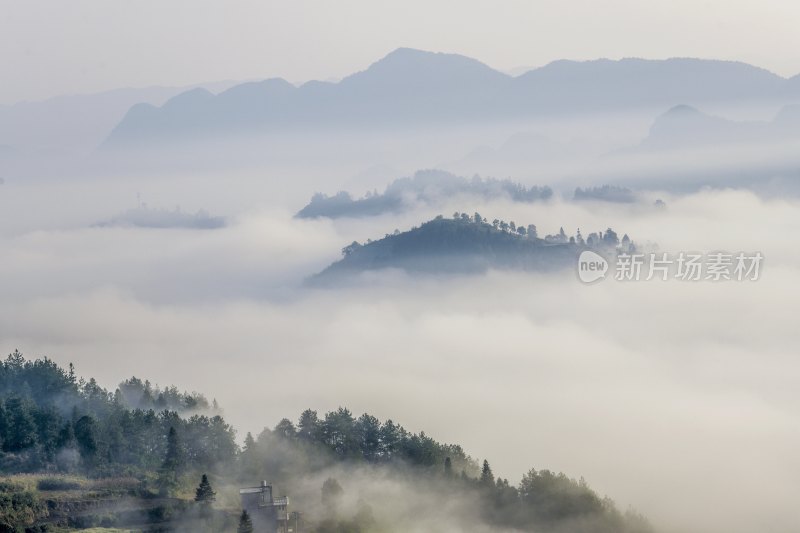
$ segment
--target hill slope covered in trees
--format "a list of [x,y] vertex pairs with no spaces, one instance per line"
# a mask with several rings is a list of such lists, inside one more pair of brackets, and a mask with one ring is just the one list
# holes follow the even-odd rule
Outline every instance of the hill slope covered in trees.
[[[621,243],[613,229],[590,234],[585,240],[578,229],[575,236],[568,236],[562,227],[558,234],[539,237],[535,224],[521,225],[496,219],[490,223],[478,213],[471,215],[456,212],[451,220],[440,216],[408,231],[388,234],[382,239],[365,243],[354,242],[341,250],[343,257],[309,280],[311,284],[323,284],[370,270],[391,269],[438,274],[461,273],[481,273],[491,269],[513,269],[531,271],[549,271],[575,266],[578,254],[589,246],[612,250]],[[633,247],[626,235],[623,240],[625,247]]]
[[296,214],[297,218],[312,218],[325,217],[330,218],[376,216],[384,213],[401,212],[413,208],[417,202],[424,205],[437,205],[443,201],[460,195],[476,197],[485,200],[504,198],[517,202],[532,202],[549,199],[552,195],[552,190],[546,186],[542,187],[536,186],[526,187],[509,179],[500,180],[491,178],[485,179],[475,176],[471,179],[455,175],[445,171],[431,169],[418,171],[411,177],[399,178],[390,183],[383,193],[371,192],[361,198],[353,199],[349,193],[343,191],[331,196],[320,193],[315,194],[307,205]]
[[652,529],[637,513],[620,513],[610,499],[600,497],[584,483],[547,470],[529,470],[517,486],[494,476],[487,460],[481,465],[457,445],[440,443],[423,433],[411,433],[391,420],[381,421],[367,413],[357,417],[344,407],[320,416],[316,411],[304,410],[296,424],[286,419],[255,437],[248,433],[241,448],[234,439],[235,432],[201,394],[179,392],[173,387],[159,388],[135,378],[125,381],[112,393],[92,380],[78,379],[71,365],[65,370],[49,359],[27,360],[17,351],[0,364],[0,483],[0,532],[48,531],[57,526],[77,530],[100,524],[154,531],[194,531],[211,527],[216,531],[234,531],[240,515],[238,489],[266,478],[292,497],[293,507],[303,511],[304,532],[371,532],[425,530],[435,524],[454,531],[488,531],[502,529],[539,532],[646,533]]

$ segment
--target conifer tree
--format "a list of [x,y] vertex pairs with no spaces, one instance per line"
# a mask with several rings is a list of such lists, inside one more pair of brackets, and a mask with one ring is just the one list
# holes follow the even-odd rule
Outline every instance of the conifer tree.
[[492,487],[495,482],[493,473],[489,464],[488,460],[484,460],[480,480],[480,485],[487,487]]
[[5,425],[7,426],[3,446],[5,451],[17,452],[31,447],[37,442],[36,427],[28,403],[18,396],[13,396],[5,402]]
[[254,532],[252,520],[246,510],[243,510],[240,518],[237,533],[252,533]]
[[159,470],[158,482],[160,493],[164,496],[173,494],[180,485],[179,479],[184,465],[184,458],[183,449],[176,431],[174,427],[170,427],[167,439],[167,449],[165,458]]
[[201,503],[209,505],[214,502],[216,498],[216,494],[211,485],[206,474],[203,474],[199,485],[196,491],[195,501]]

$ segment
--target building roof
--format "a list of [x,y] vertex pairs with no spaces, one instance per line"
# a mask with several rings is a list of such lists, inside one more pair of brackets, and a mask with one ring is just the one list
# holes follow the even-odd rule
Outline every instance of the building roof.
[[[239,490],[240,494],[251,494],[265,492],[267,488],[268,487],[254,487],[250,488],[243,488]],[[271,492],[271,486],[270,488],[269,486],[270,490]]]

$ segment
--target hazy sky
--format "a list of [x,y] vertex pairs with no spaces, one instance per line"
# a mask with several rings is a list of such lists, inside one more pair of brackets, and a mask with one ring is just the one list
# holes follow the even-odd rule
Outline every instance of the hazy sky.
[[294,81],[340,77],[363,67],[399,46],[467,54],[500,69],[541,65],[555,59],[693,56],[747,61],[787,76],[800,72],[800,32],[795,31],[800,15],[800,3],[789,0],[567,0],[405,0],[401,2],[370,0],[235,0],[75,0],[68,2],[33,0],[0,0],[0,104],[70,93],[159,84],[180,85],[223,79],[245,79],[278,76]]

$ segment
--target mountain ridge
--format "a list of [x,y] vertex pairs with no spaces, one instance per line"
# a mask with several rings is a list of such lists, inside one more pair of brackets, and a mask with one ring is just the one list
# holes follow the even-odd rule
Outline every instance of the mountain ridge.
[[675,106],[658,116],[653,122],[647,135],[638,148],[649,150],[656,150],[693,147],[700,145],[719,145],[740,142],[760,142],[780,140],[791,140],[800,138],[800,105],[795,104],[783,106],[770,121],[736,121],[703,112],[695,107],[684,105]]
[[283,131],[293,127],[382,128],[406,124],[460,123],[467,121],[513,120],[526,117],[645,108],[664,108],[684,103],[698,106],[708,101],[800,101],[800,83],[743,62],[682,58],[655,60],[631,58],[619,60],[604,59],[585,61],[558,60],[513,78],[467,56],[400,48],[336,83],[312,81],[296,86],[278,77],[238,85],[216,95],[194,92],[191,98],[182,93],[143,115],[132,109],[117,125],[106,140],[106,146],[122,146],[132,141],[145,144],[155,140],[186,138],[187,134],[215,136],[222,133]]

